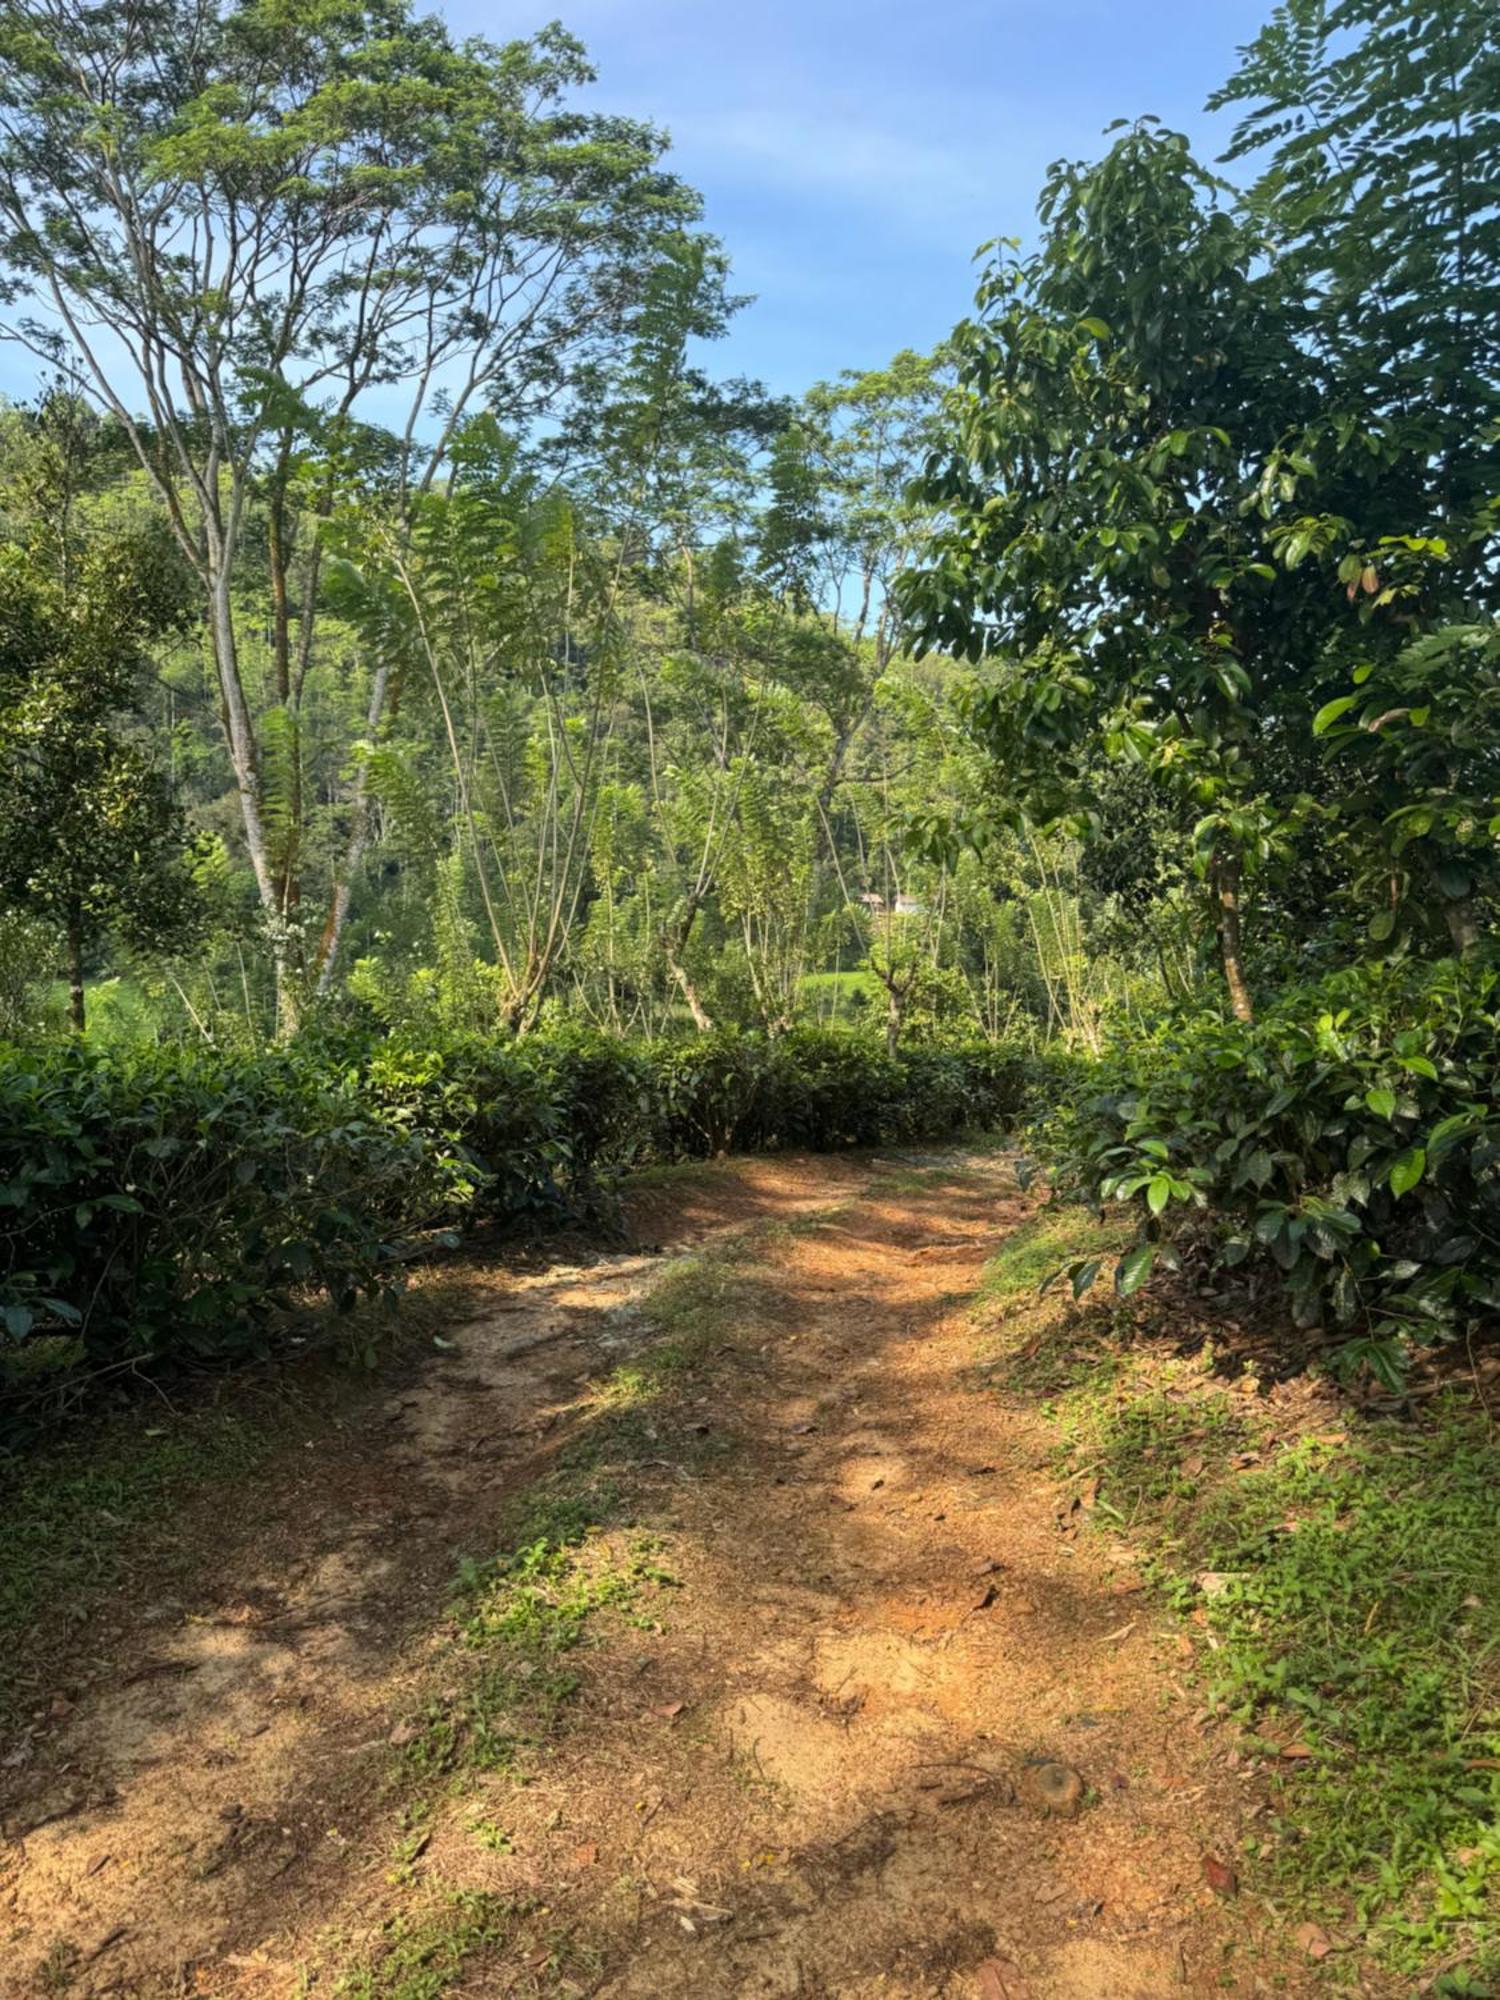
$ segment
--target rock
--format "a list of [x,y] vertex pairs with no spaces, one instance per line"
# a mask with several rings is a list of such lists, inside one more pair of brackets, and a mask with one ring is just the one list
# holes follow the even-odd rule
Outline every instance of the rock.
[[1025,1766],[1018,1787],[1020,1799],[1034,1810],[1053,1816],[1072,1818],[1083,1808],[1086,1787],[1081,1775],[1073,1768],[1059,1761],[1049,1760]]

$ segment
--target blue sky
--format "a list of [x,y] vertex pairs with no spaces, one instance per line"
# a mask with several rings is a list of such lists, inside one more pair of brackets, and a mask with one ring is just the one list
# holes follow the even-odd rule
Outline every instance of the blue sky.
[[[1103,127],[1117,117],[1155,113],[1214,155],[1227,139],[1227,119],[1204,113],[1206,95],[1234,69],[1236,51],[1271,13],[1271,0],[755,0],[737,7],[689,0],[555,0],[565,25],[587,43],[599,73],[595,103],[656,120],[672,133],[676,169],[704,193],[709,225],[727,242],[738,290],[758,295],[715,356],[716,372],[745,372],[792,393],[845,367],[878,366],[902,346],[931,346],[968,309],[976,244],[997,235],[1025,235],[1047,165],[1060,156],[1087,157],[1100,149]],[[539,16],[475,0],[450,0],[443,10],[456,27],[500,39],[531,31]]]
[[[735,290],[756,295],[709,361],[716,374],[746,373],[790,394],[848,367],[878,367],[900,348],[932,346],[970,306],[976,245],[994,236],[1027,235],[1046,168],[1055,158],[1096,155],[1111,120],[1153,113],[1190,135],[1208,159],[1223,149],[1230,121],[1207,116],[1202,105],[1271,10],[1272,0],[753,0],[737,7],[706,0],[539,0],[535,9],[498,0],[416,0],[445,13],[455,29],[502,40],[532,32],[558,7],[565,25],[587,44],[599,73],[592,104],[654,120],[672,134],[674,167],[704,194],[708,222],[733,257]],[[0,341],[0,392],[25,397],[35,387],[36,366],[21,350]]]

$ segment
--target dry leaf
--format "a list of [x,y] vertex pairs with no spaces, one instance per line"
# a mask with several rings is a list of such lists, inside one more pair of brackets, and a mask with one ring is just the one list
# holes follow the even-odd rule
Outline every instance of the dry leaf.
[[1238,1891],[1238,1879],[1234,1869],[1214,1855],[1204,1854],[1202,1863],[1203,1875],[1209,1887],[1216,1893],[1225,1897],[1234,1897]]
[[673,1720],[685,1711],[686,1703],[679,1700],[655,1706],[651,1712],[662,1719]]
[[1028,1990],[1018,1968],[1011,1961],[989,1958],[975,1968],[977,1992],[981,2000],[1028,2000]]
[[590,1841],[578,1844],[573,1853],[573,1861],[576,1866],[585,1867],[596,1865],[599,1853],[597,1842]]
[[1283,1760],[1298,1761],[1314,1759],[1316,1753],[1311,1746],[1301,1741],[1296,1741],[1281,1747],[1278,1754]]
[[1306,1922],[1299,1926],[1295,1934],[1297,1946],[1308,1956],[1319,1961],[1330,1955],[1334,1948],[1332,1941],[1322,1927],[1312,1922]]

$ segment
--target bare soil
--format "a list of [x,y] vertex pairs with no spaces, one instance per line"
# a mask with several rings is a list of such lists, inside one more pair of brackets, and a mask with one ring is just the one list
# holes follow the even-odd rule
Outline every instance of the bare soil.
[[[287,1442],[270,1475],[188,1520],[193,1559],[161,1602],[140,1578],[14,1760],[0,1760],[0,1995],[389,1996],[595,1994],[614,2000],[732,1996],[981,1996],[981,2000],[1163,2000],[1163,1996],[1328,1991],[1323,1972],[1282,1961],[1220,1869],[1258,1803],[1182,1687],[1184,1640],[1151,1609],[1125,1546],[1078,1527],[1088,1496],[1056,1484],[1041,1420],[977,1387],[969,1303],[985,1260],[1026,1207],[998,1157],[746,1161],[663,1178],[632,1203],[633,1247],[556,1263],[499,1261],[478,1276],[480,1306],[419,1369],[350,1423]],[[472,1671],[450,1605],[456,1565],[502,1547],[506,1512],[597,1419],[600,1382],[652,1338],[648,1294],[663,1270],[658,1250],[738,1240],[755,1278],[752,1308],[714,1343],[634,1474],[629,1513],[674,1581],[646,1621],[602,1613],[570,1661],[580,1681],[555,1734],[519,1772],[456,1769],[420,1792],[399,1747],[438,1689]],[[516,1912],[506,1933],[392,1959],[392,1944],[477,1895]]]

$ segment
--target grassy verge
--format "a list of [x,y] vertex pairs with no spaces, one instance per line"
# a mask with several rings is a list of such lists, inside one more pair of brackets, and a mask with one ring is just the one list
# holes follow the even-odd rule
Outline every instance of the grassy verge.
[[[172,1397],[143,1392],[106,1414],[93,1409],[64,1433],[0,1460],[0,1723],[12,1722],[26,1703],[72,1677],[79,1633],[137,1576],[147,1576],[157,1593],[193,1576],[221,1529],[230,1497],[253,1486],[289,1442],[304,1446],[309,1430],[338,1425],[373,1396],[389,1394],[389,1381],[345,1361],[363,1327],[365,1344],[380,1342],[387,1357],[420,1346],[464,1306],[471,1292],[463,1279],[432,1272],[412,1288],[412,1307],[397,1326],[376,1306],[341,1321],[338,1355],[320,1350],[294,1362],[280,1354],[261,1370],[174,1384]],[[212,1516],[199,1531],[194,1522],[199,1507]]]
[[1018,1233],[991,1268],[977,1311],[992,1330],[984,1373],[1008,1392],[1041,1400],[1056,1428],[1060,1467],[1099,1478],[1095,1520],[1143,1546],[1154,1578],[1202,1642],[1196,1670],[1207,1700],[1240,1734],[1240,1749],[1263,1768],[1272,1808],[1242,1857],[1246,1877],[1286,1919],[1320,1924],[1331,1986],[1365,1954],[1424,1990],[1451,1996],[1500,1994],[1500,1439],[1468,1400],[1454,1396],[1416,1425],[1374,1422],[1310,1397],[1261,1398],[1218,1376],[1211,1348],[1189,1358],[1173,1349],[1168,1326],[1145,1336],[1130,1307],[1036,1297],[1035,1284],[1067,1256],[1108,1249],[1078,1239],[1098,1226],[1054,1214]]

